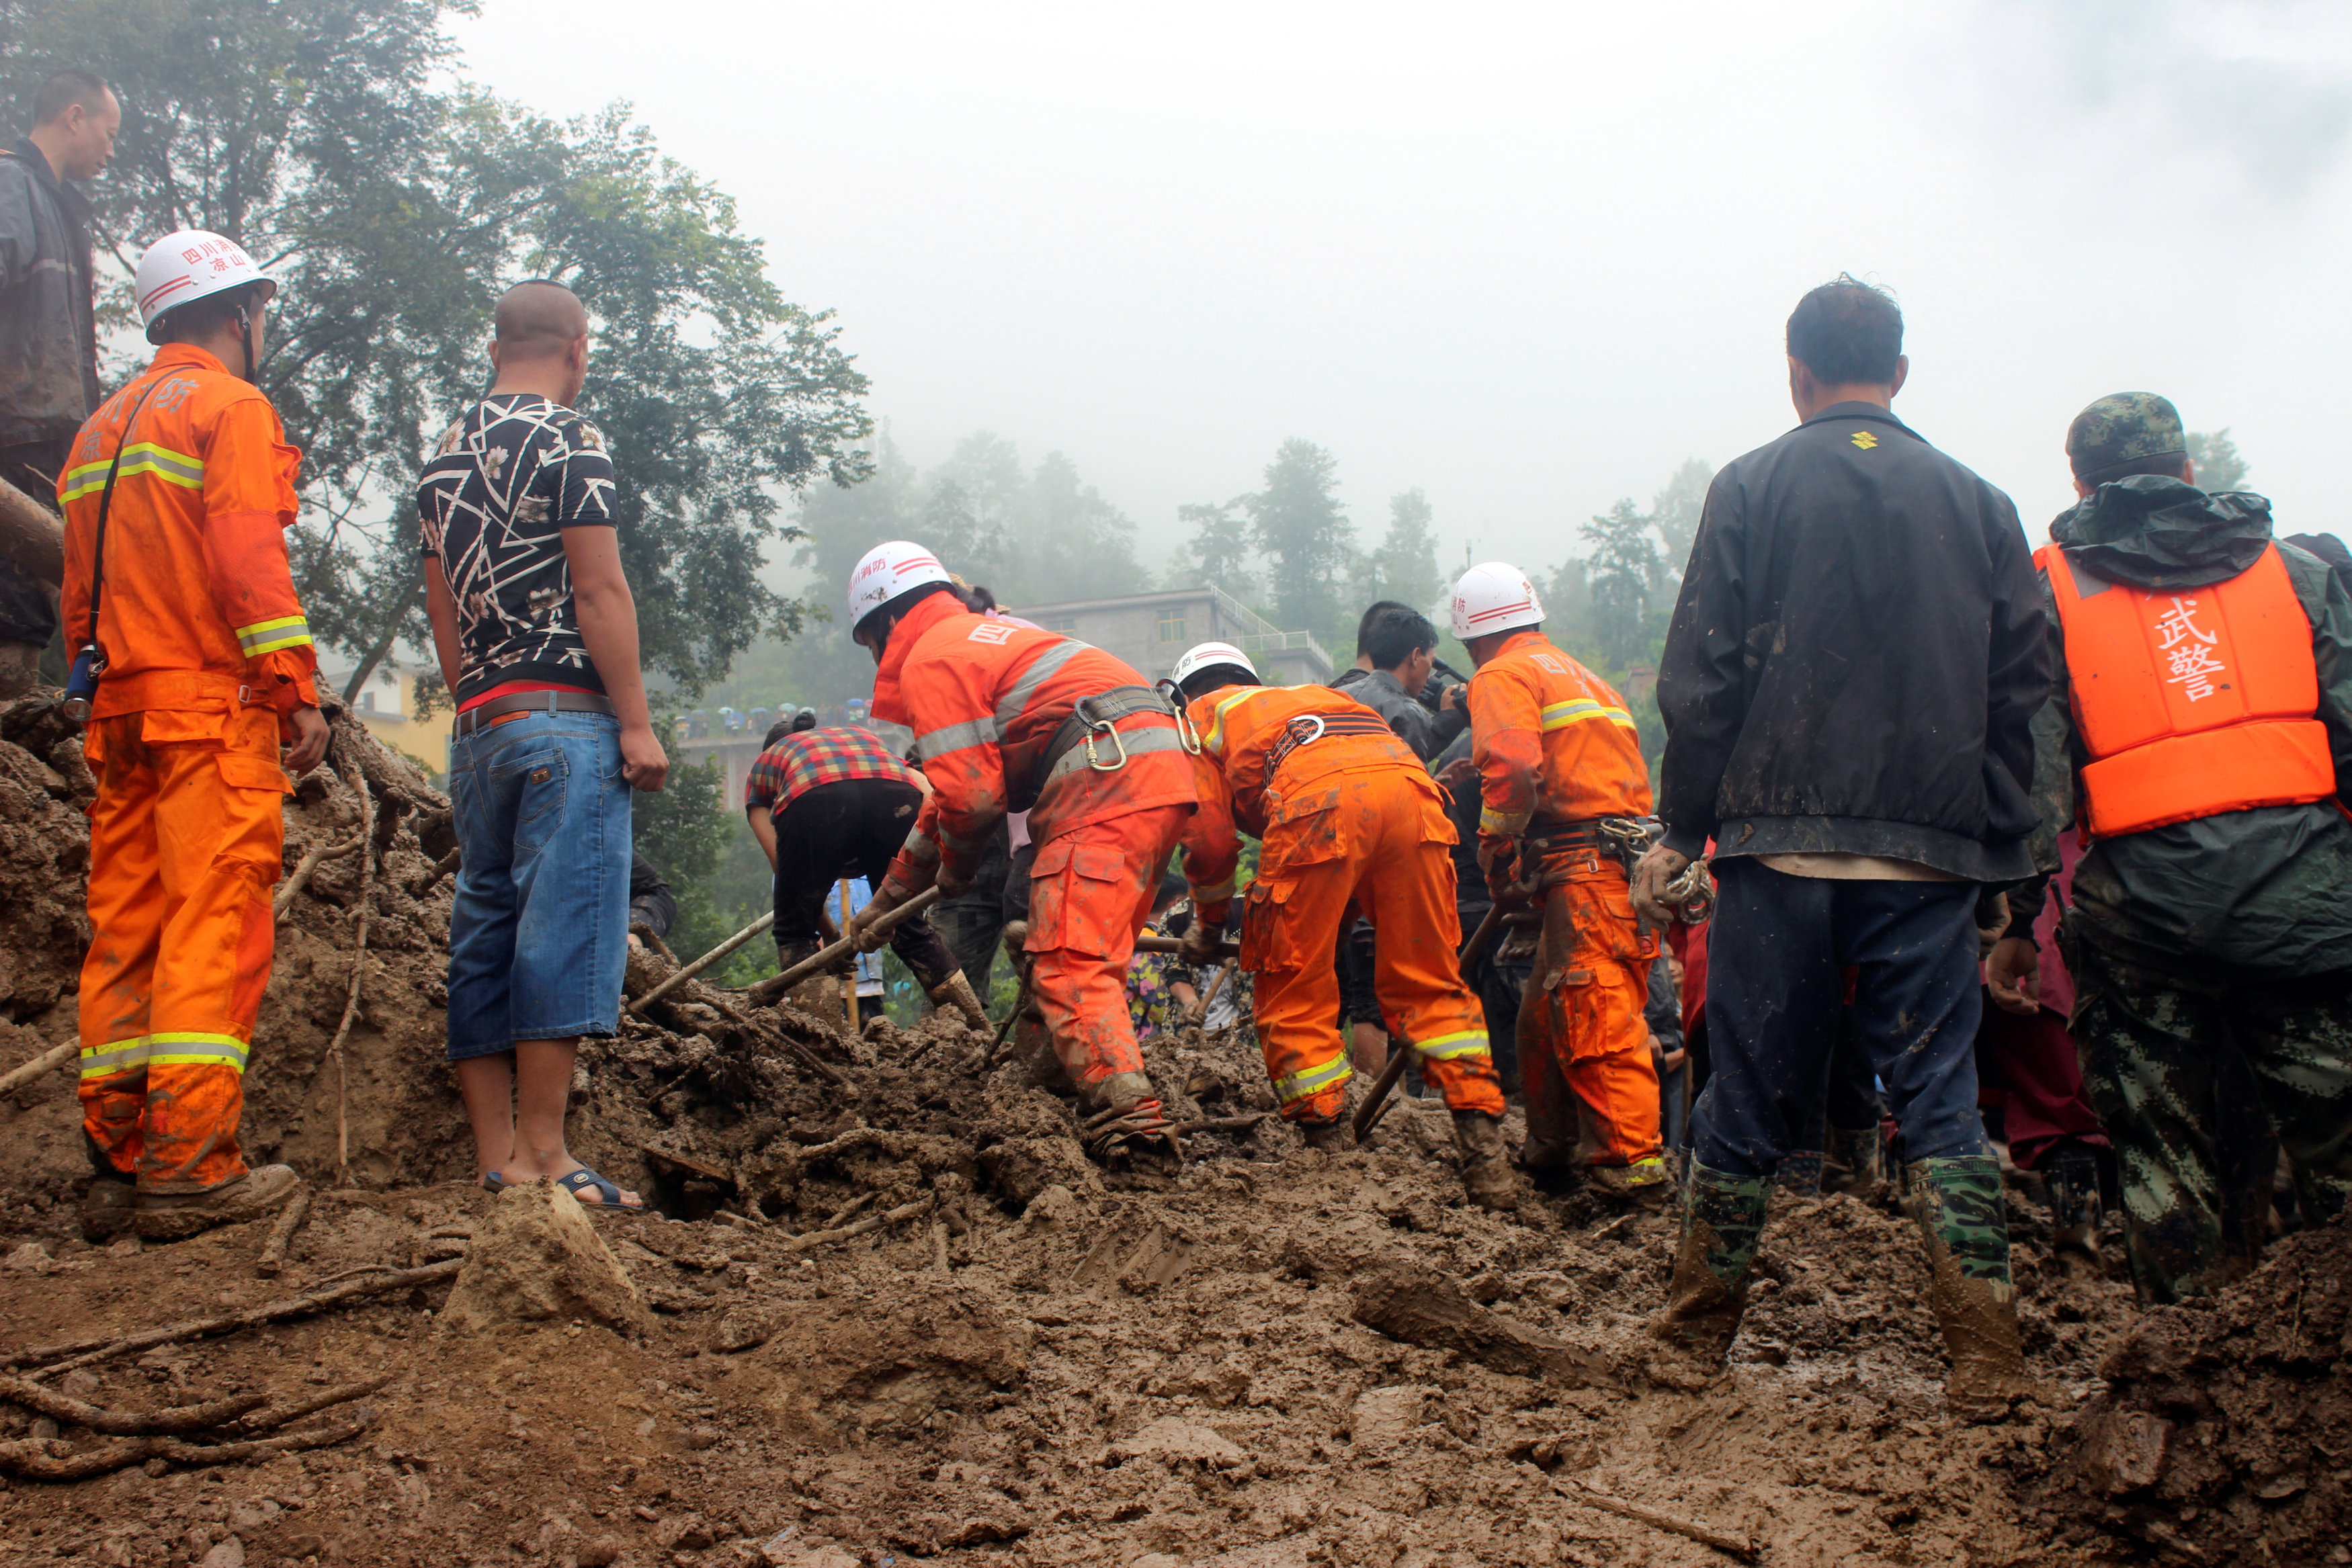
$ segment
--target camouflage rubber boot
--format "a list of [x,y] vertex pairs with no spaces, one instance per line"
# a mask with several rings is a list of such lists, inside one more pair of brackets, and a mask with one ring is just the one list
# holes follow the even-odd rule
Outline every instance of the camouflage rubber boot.
[[1351,1146],[1351,1129],[1347,1120],[1335,1118],[1328,1121],[1300,1121],[1295,1124],[1307,1147],[1325,1152],[1343,1152]]
[[1465,1110],[1451,1113],[1456,1144],[1462,1161],[1465,1187],[1471,1199],[1490,1211],[1506,1212],[1517,1208],[1516,1185],[1501,1130],[1501,1117]]
[[1829,1145],[1822,1185],[1823,1190],[1858,1197],[1868,1196],[1885,1178],[1884,1141],[1878,1126],[1857,1129],[1829,1128],[1827,1141]]
[[1775,1175],[1775,1186],[1780,1191],[1793,1197],[1808,1197],[1816,1196],[1822,1190],[1825,1164],[1824,1152],[1816,1150],[1799,1150],[1784,1156]]
[[1744,1312],[1748,1274],[1759,1245],[1770,1196],[1770,1178],[1737,1176],[1715,1171],[1692,1159],[1684,1190],[1681,1232],[1667,1302],[1651,1326],[1652,1335],[1675,1347],[1710,1374],[1722,1370]]
[[2053,1253],[2061,1270],[2070,1276],[2095,1278],[2104,1270],[2098,1244],[2103,1211],[2096,1155],[2086,1145],[2070,1143],[2054,1149],[2041,1173],[2052,1213]]
[[1952,1412],[1969,1419],[1998,1419],[2006,1415],[2013,1399],[2029,1398],[2046,1403],[2048,1397],[2027,1375],[2020,1344],[1999,1160],[1989,1155],[1927,1159],[1906,1166],[1932,1270],[1929,1303],[1939,1322],[1953,1366],[1945,1389]]
[[984,1009],[963,974],[959,970],[945,980],[927,990],[927,998],[938,1009],[956,1008],[974,1029],[990,1030],[992,1026]]

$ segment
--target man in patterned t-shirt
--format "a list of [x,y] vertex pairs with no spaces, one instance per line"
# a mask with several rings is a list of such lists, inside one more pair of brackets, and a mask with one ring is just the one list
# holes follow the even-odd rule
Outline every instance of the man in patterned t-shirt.
[[462,859],[451,918],[447,1051],[457,1066],[486,1186],[551,1177],[588,1206],[641,1208],[637,1197],[587,1169],[565,1147],[564,1115],[579,1038],[614,1035],[626,954],[632,843],[630,789],[659,790],[668,762],[652,727],[640,670],[635,605],[619,560],[613,513],[614,475],[602,434],[571,409],[585,380],[588,319],[579,299],[560,285],[534,280],[509,290],[497,308],[493,390],[446,432],[417,487],[428,611],[443,675],[458,706],[449,768]]

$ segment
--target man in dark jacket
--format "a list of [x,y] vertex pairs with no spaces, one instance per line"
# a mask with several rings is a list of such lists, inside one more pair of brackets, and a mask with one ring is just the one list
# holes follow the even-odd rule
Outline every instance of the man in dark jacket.
[[[99,76],[79,69],[53,74],[35,95],[32,128],[26,139],[0,157],[0,478],[53,510],[67,448],[101,400],[96,365],[89,203],[66,181],[93,179],[110,161],[121,114],[114,96]],[[18,695],[32,684],[39,653],[58,630],[53,591],[14,561],[0,556],[0,696]]]
[[[2298,1197],[2314,1223],[2340,1213],[2352,1191],[2352,826],[2339,808],[2352,768],[2352,592],[2325,559],[2273,538],[2270,502],[2257,495],[2198,490],[2177,410],[2154,393],[2103,397],[2076,418],[2066,444],[2081,502],[2055,521],[2041,559],[2048,615],[2064,652],[2056,686],[2035,727],[2043,827],[2050,838],[2078,820],[2089,836],[2059,932],[2078,994],[2071,1026],[2092,1103],[2118,1155],[2128,1260],[2142,1300],[2157,1303],[2210,1292],[2225,1278],[2222,1166],[2265,1110],[2294,1169]],[[1997,999],[2032,998],[2040,885],[2021,889],[1988,974]],[[2216,1091],[2236,1054],[2252,1071],[2260,1103]]]
[[2025,539],[2008,497],[1913,433],[1889,409],[1907,373],[1899,310],[1885,292],[1844,277],[1805,296],[1788,322],[1788,362],[1799,427],[1726,467],[1713,482],[1662,660],[1658,695],[1668,730],[1659,807],[1667,834],[1638,868],[1636,907],[1664,925],[1664,884],[1712,840],[1719,896],[1708,946],[1707,1013],[1713,1072],[1697,1110],[1681,1247],[1659,1335],[1718,1366],[1736,1333],[1773,1174],[1821,1107],[1849,967],[1860,974],[1849,1018],[1891,1096],[1934,1276],[1930,1298],[1954,1363],[1947,1397],[1956,1409],[1990,1415],[2031,1390],[2019,1349],[1999,1167],[1978,1113],[1972,1045],[1981,1005],[1975,918],[1980,884],[2020,882],[2031,873],[2032,717],[2049,686],[2045,630]]

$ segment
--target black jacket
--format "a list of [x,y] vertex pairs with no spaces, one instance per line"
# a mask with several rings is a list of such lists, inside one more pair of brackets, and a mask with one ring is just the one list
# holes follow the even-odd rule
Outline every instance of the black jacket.
[[1424,763],[1433,759],[1456,736],[1467,728],[1467,718],[1459,707],[1442,715],[1430,713],[1391,673],[1350,667],[1339,673],[1328,685],[1380,714]]
[[[2095,841],[2075,868],[2068,930],[2105,950],[2185,975],[2264,979],[2352,972],[2352,826],[2334,800],[2233,811]],[[2173,478],[2137,476],[2105,485],[2052,525],[2052,537],[2085,574],[2147,591],[2191,591],[2237,576],[2255,561],[2273,538],[2270,503],[2246,493],[2208,494]],[[2317,716],[2327,729],[2340,794],[2352,776],[2352,591],[2325,559],[2284,542],[2280,552],[2311,631],[2319,694]],[[2055,835],[2076,816],[2075,780],[2088,758],[2074,720],[2054,601],[2046,602],[2053,646],[2062,649],[2057,682],[2034,727],[2044,837],[2036,843],[2044,868],[2056,864]],[[2029,936],[2042,901],[2038,884],[2012,894],[2011,935]]]
[[58,181],[39,148],[27,140],[0,157],[0,446],[71,440],[101,400],[96,363],[89,204],[80,193]]
[[1839,403],[1721,471],[1712,485],[1663,654],[1657,695],[1668,731],[1658,804],[1671,846],[1695,856],[1711,834],[1721,855],[1841,852],[1915,861],[1973,881],[2018,882],[2031,873],[2032,716],[2049,689],[2051,650],[2028,546],[2010,498],[1874,404]]

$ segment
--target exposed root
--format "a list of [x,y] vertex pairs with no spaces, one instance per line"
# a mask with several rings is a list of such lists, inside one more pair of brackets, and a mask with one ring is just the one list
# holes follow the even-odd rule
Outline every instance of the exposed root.
[[265,1277],[273,1277],[282,1270],[287,1252],[292,1239],[308,1216],[313,1201],[312,1189],[306,1186],[299,1190],[276,1219],[264,1248],[256,1263],[256,1272]]
[[78,1481],[160,1458],[173,1464],[205,1468],[268,1455],[320,1448],[345,1441],[366,1428],[374,1416],[364,1406],[358,1411],[307,1430],[261,1439],[198,1445],[166,1437],[142,1437],[59,1458],[51,1454],[48,1443],[34,1439],[0,1443],[0,1469],[26,1479],[57,1482]]

